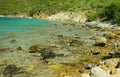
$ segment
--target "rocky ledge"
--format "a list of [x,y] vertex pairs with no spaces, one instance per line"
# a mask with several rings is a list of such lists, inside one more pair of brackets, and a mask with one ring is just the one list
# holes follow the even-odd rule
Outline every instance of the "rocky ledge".
[[60,12],[60,13],[53,15],[50,16],[46,18],[52,20],[54,20],[68,21],[81,22],[82,23],[86,22],[86,18],[87,20],[85,13],[81,12],[81,13],[67,12]]

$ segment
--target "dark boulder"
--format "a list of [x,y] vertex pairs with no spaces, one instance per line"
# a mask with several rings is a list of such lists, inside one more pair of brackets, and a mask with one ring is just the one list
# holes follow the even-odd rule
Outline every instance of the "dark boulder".
[[57,55],[53,52],[53,48],[49,47],[47,48],[45,48],[41,49],[40,54],[41,52],[41,56],[43,60],[51,58],[55,58],[56,56]]
[[21,73],[20,68],[19,68],[15,65],[9,64],[11,65],[7,65],[4,70],[3,72],[3,76],[6,77],[13,77],[13,75],[20,73]]

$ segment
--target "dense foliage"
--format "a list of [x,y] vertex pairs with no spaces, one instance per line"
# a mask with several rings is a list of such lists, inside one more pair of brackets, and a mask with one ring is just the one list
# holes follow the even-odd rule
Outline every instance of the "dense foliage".
[[27,12],[31,14],[29,15],[31,15],[37,12],[42,12],[50,14],[51,13],[53,14],[58,12],[61,11],[80,11],[92,9],[97,7],[101,7],[107,4],[106,3],[106,2],[110,3],[108,2],[112,0],[104,0],[106,1],[100,0],[0,0],[0,14],[15,14],[23,12]]
[[35,14],[46,13],[44,14],[50,15],[55,14],[61,11],[70,11],[74,12],[87,11],[88,13],[87,12],[88,20],[90,21],[94,20],[99,17],[101,18],[105,18],[106,17],[105,21],[106,20],[109,20],[113,22],[114,23],[118,23],[119,19],[120,20],[119,16],[120,18],[120,1],[118,0],[0,0],[0,15],[13,15],[21,13],[26,13],[30,16],[33,16]]
[[103,9],[100,13],[100,15],[99,13],[100,18],[106,17],[103,19],[106,21],[112,21],[110,22],[120,24],[120,3],[119,2],[115,3],[117,2],[113,2],[113,3],[109,5],[104,8]]

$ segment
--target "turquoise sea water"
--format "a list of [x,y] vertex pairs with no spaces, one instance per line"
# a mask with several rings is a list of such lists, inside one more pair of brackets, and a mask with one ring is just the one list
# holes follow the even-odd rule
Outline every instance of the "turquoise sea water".
[[[60,41],[58,37],[56,36],[61,35],[62,35],[66,37],[74,38],[75,35],[78,35],[81,39],[88,40],[91,36],[91,35],[95,33],[88,31],[90,30],[86,30],[80,27],[80,25],[73,26],[68,24],[69,25],[63,25],[63,23],[62,22],[46,20],[31,19],[27,18],[22,18],[6,17],[0,17],[0,46],[9,48],[14,49],[19,48],[17,47],[21,47],[26,50],[29,49],[30,46],[38,44],[45,46],[49,46],[49,45],[58,43]],[[16,40],[16,42],[15,43],[11,43],[11,40]]]
[[30,18],[32,19],[28,18],[23,18],[9,17],[0,17],[0,33],[2,31],[3,32],[7,31],[10,32],[8,31],[12,32],[11,31],[15,32],[18,31],[16,32],[21,31],[28,31],[37,30],[41,27],[47,27],[53,25],[53,21],[45,20],[41,20]]

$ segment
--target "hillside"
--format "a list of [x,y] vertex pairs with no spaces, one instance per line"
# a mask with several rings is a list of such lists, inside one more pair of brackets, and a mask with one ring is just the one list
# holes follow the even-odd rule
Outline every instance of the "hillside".
[[102,7],[106,5],[106,1],[108,5],[109,4],[114,0],[105,0],[107,1],[99,0],[76,0],[72,1],[74,0],[51,0],[53,1],[47,0],[26,0],[28,1],[24,0],[1,0],[0,3],[0,14],[15,14],[23,12],[35,12],[33,13],[40,12],[48,13],[50,12],[55,13],[61,11],[79,11],[91,9],[96,8]]
[[[36,14],[38,15],[43,13],[47,15],[52,15],[62,11],[75,12],[79,12],[83,11],[87,12],[88,20],[91,21],[98,17],[103,18],[103,20],[106,16],[108,18],[104,20],[109,20],[113,22],[114,23],[118,23],[119,19],[120,21],[119,15],[120,17],[120,9],[119,4],[120,6],[120,1],[118,0],[51,0],[53,1],[49,0],[0,0],[0,15],[11,15],[22,14],[26,13],[27,15],[32,17],[33,16]],[[113,16],[110,16],[111,15]]]

